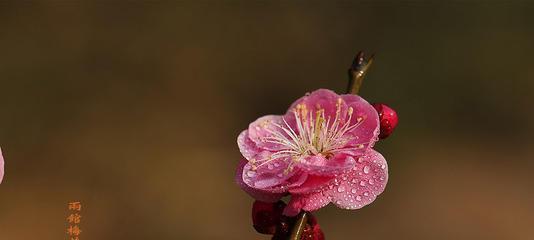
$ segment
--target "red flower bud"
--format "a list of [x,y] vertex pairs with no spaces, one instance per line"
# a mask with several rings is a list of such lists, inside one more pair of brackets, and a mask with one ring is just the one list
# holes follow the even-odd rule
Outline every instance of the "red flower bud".
[[281,220],[282,212],[286,204],[281,201],[274,203],[269,203],[258,201],[254,201],[252,209],[252,214],[253,226],[257,232],[264,234],[275,234],[277,225],[279,224]]
[[398,123],[398,118],[397,114],[393,109],[386,105],[381,103],[375,103],[371,105],[375,108],[379,115],[380,127],[380,131],[379,138],[382,139],[386,138],[393,133],[394,130]]

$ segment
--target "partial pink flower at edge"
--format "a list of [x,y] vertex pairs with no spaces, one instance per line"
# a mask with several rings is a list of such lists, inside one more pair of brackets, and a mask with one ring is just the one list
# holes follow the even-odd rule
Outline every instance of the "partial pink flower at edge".
[[4,173],[4,159],[3,157],[1,147],[0,149],[0,182],[1,184],[3,179]]

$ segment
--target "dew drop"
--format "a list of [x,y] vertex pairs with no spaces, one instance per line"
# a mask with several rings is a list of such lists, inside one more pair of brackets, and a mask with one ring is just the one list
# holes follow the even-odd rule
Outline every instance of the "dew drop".
[[364,159],[363,157],[359,157],[358,159],[358,163],[363,163]]
[[345,188],[343,186],[339,186],[337,190],[337,191],[341,193],[342,192],[344,192]]
[[361,180],[359,185],[363,187],[363,186],[367,186],[366,185],[365,181],[362,180],[362,182]]
[[362,199],[362,198],[359,194],[357,197],[356,195],[356,200],[359,201],[363,200]]
[[275,167],[271,164],[267,164],[269,165],[267,166],[269,170],[271,170]]
[[352,189],[351,191],[354,195],[357,191],[356,189]]
[[372,185],[374,184],[374,180],[373,179],[369,179],[368,182],[371,186]]
[[364,196],[369,196],[369,192],[364,192]]
[[249,171],[246,173],[248,177],[254,177],[256,173],[253,171]]
[[370,168],[367,164],[363,169],[364,173],[367,174],[370,172]]

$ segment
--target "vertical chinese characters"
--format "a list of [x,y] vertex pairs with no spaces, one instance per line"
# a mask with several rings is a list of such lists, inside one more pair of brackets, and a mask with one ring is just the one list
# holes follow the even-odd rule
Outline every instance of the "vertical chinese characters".
[[82,206],[81,202],[69,202],[68,205],[68,215],[67,219],[68,223],[67,231],[68,237],[69,240],[80,240],[80,235],[82,231],[78,225],[81,223],[81,219],[82,217],[80,213],[81,211]]

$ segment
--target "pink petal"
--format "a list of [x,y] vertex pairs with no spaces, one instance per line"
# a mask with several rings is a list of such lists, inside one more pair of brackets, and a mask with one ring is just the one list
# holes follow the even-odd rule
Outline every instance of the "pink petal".
[[310,211],[314,211],[323,207],[330,203],[330,197],[319,191],[320,192],[316,192],[304,195],[292,195],[291,199],[288,203],[283,212],[284,215],[289,216],[294,216],[298,214],[301,210]]
[[292,194],[292,199],[284,211],[285,214],[293,214],[301,209],[308,211],[314,211],[324,206],[330,202],[332,202],[339,207],[347,209],[359,209],[369,204],[375,200],[377,196],[383,192],[387,183],[388,177],[388,172],[387,163],[381,154],[371,148],[365,155],[359,158],[354,168],[336,177],[335,179],[314,192],[305,194]]
[[0,147],[0,183],[2,182],[4,174],[4,160],[1,149]]
[[256,144],[249,138],[248,134],[248,130],[243,130],[239,135],[237,139],[238,146],[241,153],[247,160],[251,160],[255,158],[262,150],[256,146]]
[[250,140],[254,142],[259,149],[273,151],[282,150],[288,147],[277,143],[269,142],[266,138],[272,137],[276,136],[272,132],[278,132],[290,139],[288,135],[278,126],[285,126],[282,116],[276,115],[268,115],[259,118],[255,121],[250,124],[248,130],[248,136]]
[[[318,89],[304,96],[297,100],[291,105],[286,114],[286,120],[293,118],[293,111],[298,104],[302,104],[306,105],[307,109],[312,112],[312,116],[315,120],[315,111],[322,109],[326,118],[330,117],[332,122],[336,115],[338,101],[341,97],[333,91],[326,89]],[[347,108],[347,106],[343,101],[340,106],[341,106],[341,114],[343,115]]]
[[335,179],[335,177],[333,176],[308,175],[308,176],[305,182],[298,186],[289,189],[290,194],[307,194],[315,191],[321,188]]
[[244,182],[243,181],[243,169],[247,162],[246,160],[241,160],[238,165],[235,180],[240,187],[247,193],[252,197],[257,200],[267,202],[275,202],[279,200],[280,198],[284,196],[284,193],[275,193],[264,190],[256,189],[251,187]]
[[[289,187],[298,186],[302,184],[307,179],[307,174],[298,169],[289,170],[290,168],[291,160],[287,158],[278,158],[280,159],[269,160],[262,162],[253,163],[249,161],[243,168],[243,182],[253,188],[261,189],[276,192],[282,192],[287,191]],[[257,155],[259,156],[272,154],[269,152],[265,151]]]
[[387,163],[381,154],[371,149],[362,157],[359,160],[356,167],[346,173],[341,175],[337,178],[338,182],[325,189],[334,204],[341,208],[352,209],[359,209],[369,204],[375,200],[377,196],[383,192],[387,183],[388,177],[388,172]]
[[346,154],[340,153],[328,158],[323,157],[325,156],[319,155],[311,156],[303,158],[298,162],[297,166],[310,174],[317,175],[334,175],[345,171],[355,166],[356,160],[351,156]]
[[375,109],[364,99],[356,95],[347,94],[341,96],[349,107],[353,107],[353,113],[350,125],[358,123],[358,118],[362,118],[361,122],[358,127],[347,133],[355,138],[346,145],[354,148],[347,152],[355,156],[361,155],[374,146],[374,143],[378,140],[378,136],[380,132],[379,123],[379,116]]

